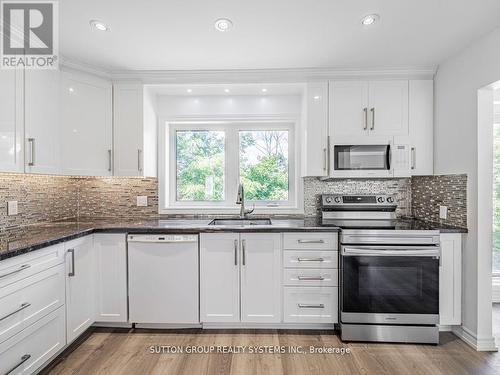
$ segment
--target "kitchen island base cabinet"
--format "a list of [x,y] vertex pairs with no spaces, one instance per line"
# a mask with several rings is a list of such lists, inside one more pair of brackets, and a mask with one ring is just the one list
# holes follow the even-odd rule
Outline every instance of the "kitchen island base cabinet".
[[69,344],[94,323],[95,319],[94,265],[93,236],[87,236],[70,241],[65,244],[66,254],[66,297],[67,341]]
[[200,321],[204,323],[267,323],[280,322],[281,318],[280,297],[280,256],[281,238],[279,233],[255,233],[249,234],[225,233],[209,234],[200,234]]

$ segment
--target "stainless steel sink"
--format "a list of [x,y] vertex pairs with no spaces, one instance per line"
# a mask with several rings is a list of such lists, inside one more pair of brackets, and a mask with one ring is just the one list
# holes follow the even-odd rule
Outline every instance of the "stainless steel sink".
[[231,219],[233,218],[226,218],[222,219],[215,219],[210,222],[209,225],[222,226],[243,226],[264,225],[272,225],[271,219],[267,218],[244,219],[237,218]]

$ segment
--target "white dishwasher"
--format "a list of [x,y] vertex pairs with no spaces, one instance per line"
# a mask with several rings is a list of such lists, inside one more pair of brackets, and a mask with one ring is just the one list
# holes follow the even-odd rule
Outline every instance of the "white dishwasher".
[[199,323],[199,268],[198,235],[170,234],[168,235],[128,235],[128,273],[129,295],[129,319],[131,323],[158,324],[190,325]]

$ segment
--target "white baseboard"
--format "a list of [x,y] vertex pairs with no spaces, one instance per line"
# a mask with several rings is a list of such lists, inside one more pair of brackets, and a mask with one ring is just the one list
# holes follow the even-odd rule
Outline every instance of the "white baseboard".
[[441,332],[449,332],[453,331],[453,326],[451,325],[438,325],[440,333]]
[[199,323],[195,323],[189,324],[191,323],[183,324],[175,324],[167,323],[169,324],[161,323],[136,323],[134,328],[155,329],[191,329],[202,328],[202,325]]
[[132,326],[132,324],[131,323],[123,322],[96,322],[91,326],[95,327],[114,328],[131,328]]
[[203,329],[289,329],[312,330],[335,330],[335,324],[319,323],[203,323]]
[[452,332],[466,343],[473,348],[478,351],[484,351],[495,352],[499,350],[496,345],[495,340],[493,336],[490,337],[478,338],[475,333],[474,333],[465,327],[461,326],[452,326]]

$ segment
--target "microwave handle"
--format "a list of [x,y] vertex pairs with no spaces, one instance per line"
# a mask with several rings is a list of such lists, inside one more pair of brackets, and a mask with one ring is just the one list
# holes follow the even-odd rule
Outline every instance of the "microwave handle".
[[391,170],[392,159],[392,155],[391,144],[387,145],[386,159],[387,165],[387,170]]

